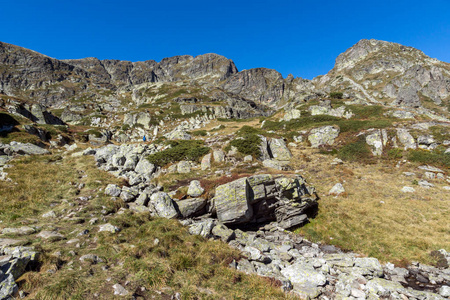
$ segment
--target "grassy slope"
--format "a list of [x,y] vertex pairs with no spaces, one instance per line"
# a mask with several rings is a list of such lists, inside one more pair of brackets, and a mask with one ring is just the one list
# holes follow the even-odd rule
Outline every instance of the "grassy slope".
[[[229,269],[228,264],[240,254],[220,241],[210,241],[198,236],[192,236],[176,220],[152,219],[148,215],[130,213],[105,215],[106,220],[122,229],[119,234],[98,233],[98,225],[90,225],[88,221],[93,217],[103,218],[99,211],[115,212],[124,204],[119,201],[113,201],[103,195],[102,189],[108,183],[121,182],[95,167],[92,157],[77,157],[42,156],[38,157],[26,157],[13,161],[14,167],[7,170],[14,183],[0,182],[0,205],[2,209],[0,216],[0,228],[26,225],[39,227],[43,230],[57,230],[68,239],[55,242],[43,241],[34,234],[23,238],[30,245],[35,246],[43,252],[39,268],[25,274],[18,280],[21,289],[30,293],[32,299],[94,299],[97,292],[104,299],[114,299],[112,284],[121,283],[129,292],[135,292],[138,299],[146,299],[153,296],[157,299],[165,299],[176,292],[180,292],[183,299],[201,298],[206,299],[234,298],[239,299],[269,298],[276,299],[290,298],[282,292],[274,282],[255,276],[251,276]],[[79,256],[90,253],[98,255],[104,262],[93,264],[80,262]],[[52,208],[59,217],[74,213],[71,218],[50,220],[40,216]],[[76,200],[82,196],[93,196],[89,201]],[[78,233],[85,229],[90,230],[88,234],[79,237]],[[78,243],[67,244],[67,240],[78,238]],[[79,191],[76,187],[80,182],[87,186]],[[108,266],[108,270],[102,270],[102,266]]]

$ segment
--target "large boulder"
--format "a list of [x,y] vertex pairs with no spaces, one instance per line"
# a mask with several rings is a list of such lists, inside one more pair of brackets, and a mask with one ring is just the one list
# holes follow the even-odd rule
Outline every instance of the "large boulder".
[[311,143],[311,147],[316,148],[317,148],[322,145],[332,145],[339,134],[340,130],[338,127],[334,126],[325,126],[321,127],[312,129],[308,137],[309,142]]
[[218,219],[223,223],[227,225],[231,224],[252,223],[263,223],[273,221],[277,221],[279,226],[283,228],[288,229],[306,222],[307,218],[307,210],[312,207],[317,205],[317,198],[313,187],[306,185],[306,182],[299,176],[274,178],[268,174],[261,174],[246,178],[242,178],[226,184],[217,187],[215,196],[213,200]]
[[158,192],[151,195],[149,203],[149,207],[160,217],[163,217],[168,219],[172,219],[178,217],[178,212],[176,209],[173,201],[167,193],[163,192]]
[[21,155],[37,155],[47,154],[51,153],[47,150],[33,144],[27,143],[21,143],[13,141],[14,142],[11,142],[9,146],[9,150],[14,153]]
[[417,147],[416,142],[414,138],[409,132],[407,129],[406,129],[401,128],[397,129],[397,136],[399,140],[404,146],[404,148],[405,150],[410,149],[416,149]]
[[176,201],[177,206],[180,213],[183,218],[185,218],[194,217],[202,214],[205,210],[206,205],[207,201],[205,199],[201,198],[188,198],[190,199],[179,200],[181,201]]
[[218,219],[225,224],[236,224],[248,222],[253,215],[252,207],[248,204],[249,191],[246,177],[217,187],[214,199]]
[[292,155],[290,151],[287,147],[285,141],[282,139],[277,139],[273,138],[269,143],[269,147],[273,158],[279,161],[289,161],[292,157]]

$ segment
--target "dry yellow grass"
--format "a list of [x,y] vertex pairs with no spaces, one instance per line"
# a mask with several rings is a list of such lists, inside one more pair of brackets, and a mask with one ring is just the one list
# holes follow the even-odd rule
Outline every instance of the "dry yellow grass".
[[[418,170],[414,164],[408,164],[396,169],[394,162],[381,161],[373,165],[365,165],[357,163],[346,163],[335,166],[331,165],[332,156],[318,154],[316,149],[292,149],[295,157],[293,161],[294,168],[299,170],[309,182],[315,185],[321,197],[318,216],[307,225],[298,231],[314,240],[333,244],[387,261],[399,262],[415,260],[431,263],[429,252],[443,248],[450,249],[450,199],[448,191],[442,189],[446,182],[436,180],[432,181],[435,187],[430,189],[426,189],[413,184],[413,179],[419,179],[425,171]],[[342,182],[346,190],[344,195],[335,197],[327,194],[331,187],[338,182]],[[412,194],[400,192],[403,186],[410,186],[415,188],[416,192]],[[416,177],[407,177],[403,175],[404,171],[416,172]]]

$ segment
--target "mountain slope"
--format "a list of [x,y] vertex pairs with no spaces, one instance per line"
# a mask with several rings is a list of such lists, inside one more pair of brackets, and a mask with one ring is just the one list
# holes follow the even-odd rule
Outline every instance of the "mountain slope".
[[450,101],[450,64],[429,57],[419,50],[394,43],[375,40],[362,40],[337,57],[334,68],[326,75],[317,77],[313,81],[319,89],[326,91],[339,90],[367,102],[406,107],[419,107],[423,106],[440,110],[445,112]]

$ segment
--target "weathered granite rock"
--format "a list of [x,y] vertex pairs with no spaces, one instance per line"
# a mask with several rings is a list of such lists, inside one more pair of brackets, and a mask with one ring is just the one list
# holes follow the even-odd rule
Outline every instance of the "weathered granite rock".
[[190,173],[191,171],[191,162],[187,161],[180,161],[176,166],[176,171],[183,174]]
[[142,175],[146,178],[150,178],[153,173],[155,170],[155,165],[151,163],[144,157],[142,157],[137,164],[134,170],[137,173]]
[[417,147],[415,140],[412,136],[407,129],[404,129],[401,128],[397,129],[397,136],[399,140],[404,146],[404,148],[405,150],[410,149],[416,149]]
[[121,194],[121,190],[120,187],[114,184],[108,184],[108,185],[105,189],[105,194],[108,195],[115,197],[117,197]]
[[58,241],[66,238],[61,234],[55,231],[42,231],[36,236],[39,237],[40,237],[51,242]]
[[193,137],[187,133],[183,131],[179,130],[175,130],[165,135],[164,136],[169,140],[189,140]]
[[191,198],[187,199],[176,201],[176,204],[181,215],[181,217],[186,218],[198,216],[202,214],[205,210],[206,204],[207,204],[207,200],[202,198]]
[[308,297],[313,298],[317,297],[320,293],[320,289],[318,287],[325,285],[327,281],[326,276],[316,270],[310,265],[299,262],[281,270],[281,274],[291,281],[294,287],[294,289],[302,294],[306,294]]
[[212,154],[210,153],[208,154],[207,154],[202,158],[201,163],[201,169],[204,170],[210,169],[211,165],[211,158]]
[[332,195],[339,195],[345,192],[345,190],[342,184],[341,183],[337,183],[330,189],[329,194]]
[[322,145],[331,145],[333,144],[335,139],[339,134],[340,131],[338,127],[332,126],[324,126],[322,127],[316,128],[311,130],[308,139],[311,144],[311,147],[316,148]]
[[192,180],[194,181],[191,181],[188,189],[187,194],[192,197],[197,197],[203,194],[204,190],[201,186],[200,181],[196,180]]
[[225,153],[221,150],[214,150],[213,153],[214,161],[218,163],[221,163],[225,161]]
[[285,121],[289,121],[295,119],[297,119],[301,117],[301,111],[297,109],[290,109],[286,111],[284,116],[283,119]]
[[213,200],[216,208],[218,220],[228,225],[229,223],[236,224],[243,223],[249,221],[253,215],[253,210],[247,201],[249,192],[246,178],[242,178],[217,187],[215,196]]
[[5,275],[1,270],[0,273],[0,299],[7,299],[5,300],[14,299],[17,295],[19,290],[17,285],[12,274]]
[[372,151],[373,155],[381,156],[379,155],[381,155],[383,151],[383,147],[386,146],[387,142],[387,134],[386,130],[378,130],[380,129],[376,130],[372,133],[366,136],[366,143],[371,146],[372,146]]
[[282,139],[277,139],[273,138],[269,143],[270,152],[271,152],[273,158],[279,161],[289,161],[292,157],[292,155],[290,151],[287,147],[285,141]]
[[149,206],[158,216],[166,218],[171,219],[178,217],[178,212],[175,207],[173,201],[167,193],[163,192],[158,192],[151,195],[149,203]]
[[28,226],[21,226],[23,227],[15,228],[5,228],[2,230],[2,234],[19,235],[29,235],[34,233],[37,231],[33,228]]
[[105,232],[116,233],[120,231],[120,228],[109,223],[105,223],[107,224],[100,225],[99,228],[99,232]]
[[28,143],[20,143],[14,141],[10,143],[8,148],[11,152],[16,153],[20,155],[39,155],[47,154],[51,153],[47,150],[38,146]]

